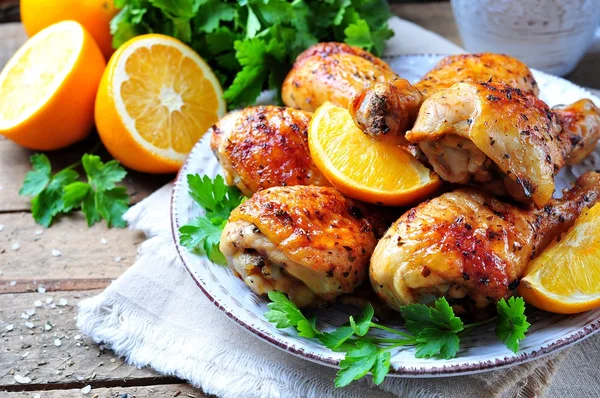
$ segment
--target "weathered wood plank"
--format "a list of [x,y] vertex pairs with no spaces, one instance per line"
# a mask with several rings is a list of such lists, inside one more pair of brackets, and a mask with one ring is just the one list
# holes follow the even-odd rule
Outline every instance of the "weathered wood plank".
[[[161,376],[146,368],[140,369],[126,364],[109,350],[105,350],[80,333],[76,327],[75,317],[77,312],[76,305],[82,299],[98,294],[100,290],[79,292],[69,292],[10,294],[0,295],[0,391],[7,390],[18,391],[29,388],[43,389],[37,385],[46,384],[53,385],[58,388],[80,388],[88,384],[95,386],[103,386],[128,385],[135,385],[134,380],[144,385],[175,382],[173,378]],[[16,382],[15,375],[31,378],[31,383],[21,384]],[[22,318],[27,311],[36,310],[27,320]],[[46,324],[52,325],[50,330],[46,330]],[[36,307],[36,301],[40,301],[41,307]],[[47,303],[47,299],[52,299],[52,303]]]
[[[21,23],[15,22],[10,23],[5,23],[0,25],[0,71],[5,64],[21,45],[28,39]],[[0,4],[0,10],[4,8]],[[7,6],[5,10],[9,10]]]
[[[0,234],[0,292],[21,292],[34,290],[46,280],[51,280],[47,288],[51,290],[69,286],[83,289],[105,286],[108,282],[122,274],[135,260],[137,245],[144,240],[144,236],[139,232],[126,229],[108,228],[104,222],[98,223],[89,229],[82,214],[78,212],[71,215],[64,216],[49,228],[45,229],[34,222],[30,213],[10,213],[0,214],[0,224],[4,226]],[[76,279],[92,281],[76,283]],[[60,255],[52,253],[53,249],[60,251]],[[12,247],[18,243],[18,251]]]
[[174,384],[172,385],[158,385],[134,387],[93,388],[90,392],[84,395],[81,393],[81,389],[55,390],[35,390],[24,392],[5,392],[2,396],[6,398],[32,398],[39,394],[40,398],[66,398],[82,396],[101,398],[154,398],[158,397],[167,398],[196,398],[207,397],[201,391],[186,384]]

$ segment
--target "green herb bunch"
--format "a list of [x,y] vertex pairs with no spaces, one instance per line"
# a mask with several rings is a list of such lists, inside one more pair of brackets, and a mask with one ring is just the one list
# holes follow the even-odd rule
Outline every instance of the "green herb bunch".
[[[445,298],[437,299],[432,307],[421,304],[413,304],[402,307],[400,311],[405,323],[406,332],[373,322],[374,310],[370,303],[365,307],[361,318],[357,319],[351,316],[346,324],[330,332],[322,332],[316,328],[316,318],[307,318],[283,292],[273,291],[268,294],[271,301],[268,305],[269,311],[263,315],[278,328],[294,327],[301,337],[315,339],[331,350],[345,354],[335,380],[335,387],[343,387],[371,372],[374,384],[380,384],[389,372],[392,351],[405,346],[414,346],[416,358],[438,358],[449,359],[455,357],[459,351],[460,337],[479,326],[495,322],[497,336],[512,352],[517,352],[519,345],[530,325],[525,314],[525,305],[522,298],[511,297],[508,301],[501,299],[497,304],[498,315],[482,322],[466,324],[457,316]],[[384,338],[369,333],[376,330],[383,330],[398,337]]]
[[[127,173],[123,167],[115,160],[103,163],[98,155],[83,154],[81,161],[52,175],[51,163],[45,154],[34,154],[29,158],[33,169],[27,173],[19,194],[31,197],[31,207],[32,215],[36,222],[46,227],[50,226],[53,221],[58,215],[68,213],[77,209],[81,209],[85,216],[89,227],[102,219],[106,220],[108,227],[125,227],[126,223],[121,216],[128,210],[129,197],[124,186],[117,186],[116,183],[121,182]],[[88,181],[79,181],[80,176],[76,169],[81,165]]]
[[136,35],[148,33],[160,33],[175,37],[188,44],[208,62],[226,89],[224,98],[232,109],[254,103],[261,91],[267,89],[279,89],[296,56],[310,46],[322,41],[337,41],[360,47],[377,55],[382,55],[385,43],[394,33],[387,27],[387,20],[391,16],[387,2],[383,0],[251,0],[224,1],[216,0],[115,0],[116,7],[122,9],[111,22],[111,31],[115,48]]

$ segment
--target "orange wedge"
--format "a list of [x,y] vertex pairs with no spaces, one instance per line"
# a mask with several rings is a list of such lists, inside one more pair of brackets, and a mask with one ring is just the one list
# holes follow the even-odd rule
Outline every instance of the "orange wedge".
[[554,242],[529,264],[524,277],[521,281],[519,288],[519,292],[528,303],[547,311],[556,313],[569,314],[583,312],[600,306],[600,203],[585,211],[576,221],[573,227],[558,240]]
[[27,148],[37,150],[52,150],[62,148],[85,138],[93,127],[94,117],[94,101],[100,80],[106,64],[101,52],[91,36],[79,23],[72,21],[65,21],[47,27],[27,41],[8,62],[0,74],[0,134]]
[[194,145],[202,136],[226,111],[219,82],[210,68],[192,49],[176,39],[161,34],[150,34],[133,38],[119,48],[111,58],[101,81],[96,100],[95,115],[96,125],[100,136],[107,149],[115,158],[128,167],[142,172],[159,173],[168,173],[177,171]]
[[350,197],[371,203],[395,206],[403,206],[413,204],[432,194],[441,184],[439,177],[399,146],[373,140],[356,127],[348,110],[326,102],[315,111],[309,127],[308,138],[311,155],[317,166],[330,182],[343,193]]

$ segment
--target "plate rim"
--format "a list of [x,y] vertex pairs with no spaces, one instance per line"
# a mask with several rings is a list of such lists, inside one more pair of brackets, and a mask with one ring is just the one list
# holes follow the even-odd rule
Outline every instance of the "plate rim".
[[[592,336],[600,331],[600,316],[589,324],[581,327],[567,337],[556,339],[544,346],[540,346],[538,350],[518,354],[495,360],[491,359],[468,363],[435,366],[427,369],[411,368],[403,366],[390,367],[389,375],[393,377],[416,378],[431,378],[460,376],[487,372],[526,363],[559,352]],[[333,368],[339,368],[339,361],[296,348],[270,336],[258,328],[254,327],[243,320],[232,311],[228,310],[213,297],[188,263],[188,250],[180,244],[178,232],[180,226],[178,222],[176,203],[182,186],[182,179],[190,165],[192,159],[204,140],[200,139],[193,147],[176,176],[170,198],[170,213],[172,238],[179,256],[185,268],[196,284],[208,299],[222,312],[230,319],[247,331],[270,345],[282,350],[295,356],[315,363]],[[389,56],[383,58],[440,57],[448,54],[422,53],[424,54],[406,54]],[[591,97],[598,98],[586,89],[560,77],[549,75],[562,80],[571,85],[581,88]],[[535,70],[538,73],[546,73]]]

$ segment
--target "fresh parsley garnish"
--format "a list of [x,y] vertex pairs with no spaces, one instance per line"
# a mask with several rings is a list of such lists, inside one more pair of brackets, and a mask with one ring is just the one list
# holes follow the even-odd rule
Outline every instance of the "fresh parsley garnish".
[[254,103],[261,91],[267,89],[279,89],[296,56],[311,45],[325,41],[338,41],[361,47],[378,55],[382,54],[385,42],[393,33],[386,23],[391,14],[386,0],[250,0],[246,1],[194,0],[167,1],[161,0],[115,0],[115,6],[121,10],[113,19],[110,26],[115,48],[135,36],[147,33],[160,33],[172,36],[190,45],[207,61],[226,89],[224,96],[231,109]]
[[221,264],[226,264],[226,260],[219,248],[219,243],[223,229],[232,210],[236,208],[245,198],[237,188],[227,186],[222,176],[217,176],[214,180],[207,176],[201,177],[197,174],[188,174],[187,178],[189,193],[196,203],[204,209],[205,213],[179,228],[181,245],[205,255],[212,261]]
[[[365,307],[361,317],[357,320],[351,315],[347,323],[330,332],[322,332],[317,329],[315,318],[308,319],[292,301],[282,292],[273,291],[268,293],[270,301],[265,317],[278,328],[294,327],[301,337],[317,339],[326,347],[332,350],[345,353],[335,380],[335,387],[343,387],[371,372],[374,384],[380,384],[390,370],[391,350],[403,346],[415,346],[416,350],[415,357],[434,357],[447,359],[455,357],[459,349],[460,336],[476,327],[496,321],[496,333],[509,349],[516,351],[530,324],[526,321],[524,302],[522,298],[511,297],[507,303],[503,298],[497,305],[498,316],[476,323],[466,324],[457,316],[445,298],[439,298],[432,307],[421,304],[413,304],[402,307],[401,311],[408,333],[373,322],[374,310],[370,303]],[[399,337],[396,338],[382,338],[368,332],[376,329],[384,330]]]
[[519,342],[525,338],[525,334],[531,324],[527,322],[527,318],[524,313],[525,309],[525,301],[520,297],[510,297],[508,301],[503,298],[497,303],[498,315],[496,323],[496,334],[506,345],[509,349],[516,353],[519,348]]
[[43,154],[34,154],[29,158],[33,169],[26,174],[20,194],[31,197],[32,214],[36,222],[46,227],[50,226],[57,215],[81,208],[89,226],[102,219],[106,220],[109,227],[125,227],[125,222],[121,217],[128,208],[129,198],[124,187],[115,185],[125,177],[126,172],[115,159],[104,164],[97,155],[84,154],[81,160],[88,182],[78,181],[80,175],[75,169],[80,163],[67,167],[52,176],[50,160]]

